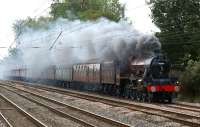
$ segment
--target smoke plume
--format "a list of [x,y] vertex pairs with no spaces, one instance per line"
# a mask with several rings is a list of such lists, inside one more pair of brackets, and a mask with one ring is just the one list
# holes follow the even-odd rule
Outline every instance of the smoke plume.
[[35,30],[30,28],[26,28],[19,38],[17,47],[20,51],[20,55],[18,59],[14,58],[11,63],[12,68],[15,68],[17,66],[26,66],[27,68],[31,68],[36,71],[41,70],[51,65],[70,65],[74,63],[78,63],[94,59],[103,60],[115,59],[121,61],[125,60],[128,56],[133,55],[136,59],[141,57],[146,58],[153,56],[155,50],[160,50],[161,46],[157,38],[151,35],[143,34],[137,31],[129,24],[125,22],[121,22],[117,23],[103,18],[101,18],[96,21],[79,21],[81,20],[70,21],[66,19],[59,19],[56,21],[47,24],[47,28],[43,28]]

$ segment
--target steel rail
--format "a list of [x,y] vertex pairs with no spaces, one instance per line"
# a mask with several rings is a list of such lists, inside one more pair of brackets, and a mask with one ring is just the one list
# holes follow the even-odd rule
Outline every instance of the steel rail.
[[180,102],[177,102],[173,104],[177,105],[191,108],[200,109],[200,106],[197,106],[188,104],[184,104]]
[[[200,119],[200,116],[190,115],[179,112],[175,112],[167,110],[161,109],[157,109],[150,107],[145,106],[143,105],[130,103],[121,101],[122,100],[118,100],[118,102],[114,99],[116,98],[110,99],[111,98],[102,97],[97,95],[97,96],[89,94],[77,92],[76,91],[72,91],[56,88],[54,88],[47,86],[47,89],[46,86],[35,86],[37,87],[47,91],[58,92],[57,90],[63,94],[67,94],[68,96],[68,93],[72,96],[80,98],[94,101],[99,101],[97,102],[101,101],[100,99],[104,100],[105,101],[111,101],[117,103],[115,102],[125,105],[130,106],[141,107],[153,110],[157,110],[162,111],[169,113],[172,113],[176,115],[184,115],[186,117],[193,117],[199,119]],[[48,89],[50,88],[51,90]],[[27,87],[26,85],[25,87]],[[32,88],[34,88],[33,86]]]
[[20,112],[25,115],[25,116],[39,127],[47,127],[47,125],[46,125],[40,121],[30,114],[16,104],[12,101],[6,97],[2,94],[0,92],[0,97],[1,97],[6,101],[12,105],[14,107]]
[[0,116],[4,121],[6,125],[6,126],[11,127],[13,127],[10,122],[6,119],[2,113],[0,111]]
[[[200,113],[200,107],[199,109],[195,108],[192,108],[181,106],[174,104],[172,105],[166,105],[166,107],[170,107],[176,109],[186,110],[186,111],[199,112]],[[198,115],[200,116],[200,114]]]
[[[122,100],[117,99],[113,98],[111,99],[106,97],[98,96],[84,93],[76,92],[78,91],[73,91],[62,89],[57,88],[53,87],[37,85],[33,85],[35,86],[28,86],[34,88],[36,87],[47,91],[48,91],[60,93],[67,95],[68,95],[84,99],[92,101],[102,102],[102,103],[115,106],[124,107],[128,109],[138,111],[149,114],[154,115],[155,115],[167,118],[178,122],[183,124],[191,126],[198,127],[200,126],[200,123],[192,120],[194,118],[195,118],[199,119],[200,117],[196,116],[192,116],[187,114],[175,112],[170,111],[161,109],[157,109],[150,107],[145,106],[143,105],[139,105],[131,103],[125,102]],[[155,111],[150,111],[150,110],[154,110]],[[173,113],[174,115],[174,116],[172,115]],[[187,118],[184,117],[189,117]],[[26,85],[25,87],[27,87]],[[177,116],[178,114],[178,118]],[[163,113],[160,113],[161,112]],[[183,118],[180,118],[181,117]]]
[[[95,126],[90,124],[82,120],[69,115],[69,114],[62,112],[56,109],[42,103],[35,100],[36,99],[31,99],[23,95],[16,92],[5,87],[2,88],[4,88],[14,93],[15,93],[20,96],[25,98],[26,99],[35,103],[49,109],[50,110],[55,113],[65,118],[67,118],[74,121],[75,122],[77,122],[83,124],[84,126],[91,127],[97,127]],[[2,87],[1,85],[0,87]]]
[[[95,118],[100,121],[102,121],[106,123],[113,125],[111,126],[124,127],[131,127],[131,125],[126,124],[109,118],[107,118],[97,114],[84,110],[77,107],[72,106],[64,103],[60,101],[55,100],[45,96],[39,95],[35,93],[28,91],[17,88],[13,86],[9,86],[12,87],[13,87],[13,88],[35,96],[49,101],[68,108],[82,113],[83,114],[84,114],[93,118]],[[20,94],[19,93],[15,91],[10,89],[3,86],[5,88],[10,91],[15,93],[33,102],[43,106],[47,108],[51,109],[51,110],[56,112],[59,113],[64,116],[67,115],[68,117],[72,117],[74,116],[69,116],[69,114],[67,114],[64,112],[62,112],[54,108],[50,107],[47,105],[37,101],[38,100],[28,98],[27,96]],[[75,119],[81,120],[80,121],[85,123],[86,122],[82,120],[77,118],[72,118]],[[91,127],[96,127],[95,125],[91,125]],[[1,85],[0,87],[2,87]]]
[[[41,89],[48,91],[60,93],[62,94],[71,96],[88,100],[93,101],[99,102],[110,105],[115,106],[123,107],[131,110],[138,111],[149,114],[163,117],[176,121],[183,124],[191,126],[198,127],[200,126],[200,122],[193,121],[193,118],[200,119],[200,117],[198,116],[192,116],[187,114],[176,112],[166,110],[162,109],[157,109],[150,107],[145,106],[127,102],[126,101],[113,98],[104,97],[97,95],[80,92],[69,90],[52,87],[51,87],[44,85],[40,85],[32,83],[22,82],[17,81],[17,83],[22,84],[24,84],[23,86],[26,87],[30,87],[34,89],[38,88]],[[25,86],[25,84],[30,84],[28,85],[30,86]],[[155,111],[150,111],[150,110],[154,110]],[[189,118],[184,118],[187,117]]]

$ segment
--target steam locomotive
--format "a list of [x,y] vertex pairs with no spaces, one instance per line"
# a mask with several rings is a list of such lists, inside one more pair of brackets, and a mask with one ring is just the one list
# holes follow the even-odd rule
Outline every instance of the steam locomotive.
[[160,101],[164,102],[166,101],[171,102],[179,90],[179,86],[174,79],[169,76],[170,68],[170,64],[167,58],[164,55],[160,54],[153,57],[142,59],[131,57],[128,58],[127,61],[107,60],[100,61],[96,60],[86,61],[88,62],[74,64],[70,66],[66,66],[62,65],[58,66],[53,65],[46,68],[39,72],[33,69],[25,67],[20,67],[13,69],[7,73],[7,77],[11,79],[29,81],[36,82],[40,82],[52,84],[61,85],[67,88],[90,91],[96,91],[107,94],[134,99],[134,100],[147,101],[151,102],[154,101]]

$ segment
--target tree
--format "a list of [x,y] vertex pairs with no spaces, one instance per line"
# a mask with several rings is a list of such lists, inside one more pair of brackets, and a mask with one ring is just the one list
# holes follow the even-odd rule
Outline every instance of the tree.
[[[53,0],[53,1],[50,7],[50,17],[46,17],[32,18],[28,17],[27,19],[23,20],[18,20],[14,23],[13,27],[15,34],[15,40],[17,40],[19,36],[25,32],[26,32],[27,28],[30,28],[34,30],[41,29],[48,29],[48,24],[53,21],[61,17],[66,18],[70,20],[78,19],[83,20],[94,20],[100,17],[105,17],[109,19],[114,21],[118,21],[122,18],[124,17],[124,6],[119,3],[119,0],[61,0]],[[12,55],[12,50],[10,50],[10,51]]]
[[51,17],[40,17],[37,19],[38,18],[34,18],[28,17],[27,19],[23,20],[17,20],[13,25],[13,29],[16,35],[15,35],[16,37],[20,35],[21,33],[26,31],[26,28],[31,28],[36,30],[39,29],[43,28],[44,29],[48,29],[48,23],[53,20],[52,19]]
[[150,0],[149,4],[152,14],[152,18],[155,25],[159,28],[161,32],[157,33],[156,34],[156,35],[160,40],[162,44],[163,49],[167,54],[173,63],[181,64],[181,63],[185,65],[186,66],[188,60],[193,59],[191,60],[196,60],[200,54],[200,44],[199,46],[200,40],[200,0]]
[[199,85],[200,81],[200,60],[196,61],[189,60],[191,61],[188,62],[188,66],[186,67],[186,71],[182,74],[181,78],[180,78],[182,86],[182,91],[181,89],[182,97],[185,99],[189,99],[191,100],[192,98],[192,101],[199,100],[200,103],[200,83]]
[[9,51],[9,56],[14,57],[15,57],[20,55],[20,50],[16,48],[10,48]]
[[118,21],[122,18],[124,17],[124,6],[119,3],[119,0],[67,0],[61,1],[57,0],[53,0],[53,4],[52,2],[51,7],[50,15],[55,19],[59,18],[60,17],[69,19],[74,20],[74,19],[89,20],[94,20],[100,17],[105,17],[109,19],[114,21]]
[[94,20],[100,17],[105,17],[111,20],[118,21],[122,18],[124,17],[124,6],[119,3],[119,0],[62,0],[64,1],[57,0],[53,0],[53,1],[50,7],[50,13],[51,17],[46,17],[32,18],[28,17],[27,19],[23,20],[18,20],[14,23],[13,28],[15,35],[16,39],[19,36],[29,28],[35,29],[35,30],[43,28],[44,29],[48,29],[48,24],[52,21],[57,19],[61,17],[66,18],[70,20],[76,19],[87,20]]

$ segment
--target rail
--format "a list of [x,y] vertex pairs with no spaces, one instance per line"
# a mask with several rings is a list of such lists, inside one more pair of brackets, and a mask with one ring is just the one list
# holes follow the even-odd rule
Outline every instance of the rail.
[[[130,125],[124,123],[111,119],[101,116],[97,114],[95,114],[91,112],[78,108],[64,103],[47,97],[40,95],[37,94],[29,91],[24,90],[11,86],[9,86],[14,88],[16,89],[30,94],[51,102],[58,104],[58,105],[66,107],[71,109],[75,111],[81,112],[81,113],[89,116],[93,118],[95,118],[100,121],[102,121],[108,123],[113,126],[122,127],[130,127]],[[17,94],[33,102],[50,109],[51,110],[65,117],[70,117],[71,119],[77,121],[75,122],[80,122],[86,126],[95,127],[97,126],[93,125],[92,125],[80,119],[78,119],[64,112],[62,112],[45,104],[38,101],[34,99],[31,99],[24,95],[20,94],[19,93],[15,91],[5,87],[6,86],[0,86],[3,87],[8,90]]]
[[1,97],[6,101],[9,103],[14,107],[20,112],[25,115],[28,119],[35,123],[38,127],[47,127],[45,124],[40,121],[30,114],[16,104],[12,101],[6,97],[2,94],[0,92],[0,97]]
[[[41,85],[35,85],[34,83],[34,86],[23,86],[26,87],[30,87],[34,89],[38,88],[41,89],[48,91],[60,93],[66,95],[80,98],[92,101],[95,101],[110,105],[115,106],[124,107],[128,109],[138,111],[149,114],[164,117],[173,120],[186,125],[197,127],[199,127],[200,125],[199,121],[200,117],[198,116],[191,115],[178,112],[174,112],[172,111],[149,107],[142,104],[137,104],[122,100],[113,98],[98,96],[100,95],[89,94],[81,92],[74,91],[63,89],[52,87]],[[194,119],[195,117],[196,121],[192,119]],[[30,83],[28,84],[33,84],[31,83]]]
[[2,113],[0,111],[0,117],[5,121],[3,122],[7,125],[5,126],[12,127],[13,127],[10,122],[6,119]]

